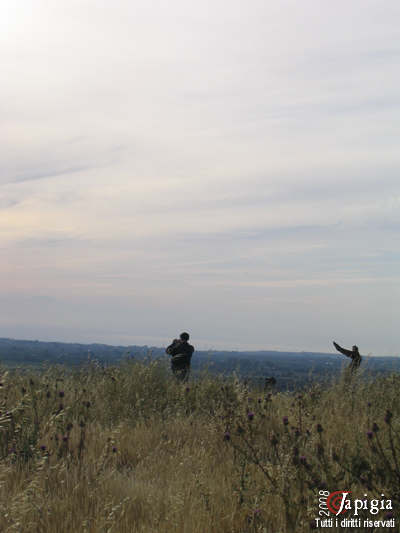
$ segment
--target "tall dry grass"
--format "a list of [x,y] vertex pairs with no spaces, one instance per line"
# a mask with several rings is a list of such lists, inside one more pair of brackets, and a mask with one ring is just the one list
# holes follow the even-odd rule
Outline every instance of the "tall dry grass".
[[76,371],[52,366],[40,372],[0,372],[0,531],[27,533],[113,532],[118,533],[239,533],[250,532],[289,533],[309,531],[318,512],[318,490],[349,490],[355,495],[373,497],[383,494],[392,500],[396,516],[400,505],[400,422],[399,375],[393,375],[370,382],[343,374],[340,380],[325,386],[316,385],[300,393],[272,393],[251,390],[234,378],[227,380],[204,376],[196,382],[181,385],[173,380],[165,363],[125,361],[121,366],[105,369],[93,362]]

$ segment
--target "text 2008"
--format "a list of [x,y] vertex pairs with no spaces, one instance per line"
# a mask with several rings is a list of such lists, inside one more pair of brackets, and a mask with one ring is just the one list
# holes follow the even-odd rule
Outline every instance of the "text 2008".
[[327,491],[320,490],[319,493],[319,516],[328,516],[329,518],[330,514],[327,505],[327,499],[331,492]]

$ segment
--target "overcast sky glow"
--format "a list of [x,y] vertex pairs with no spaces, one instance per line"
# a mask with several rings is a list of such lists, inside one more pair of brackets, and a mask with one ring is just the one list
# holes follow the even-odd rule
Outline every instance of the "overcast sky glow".
[[400,3],[396,0],[362,0],[327,2],[316,0],[202,0],[113,0],[3,0],[0,5],[0,234],[2,258],[0,265],[1,301],[0,336],[118,344],[164,345],[181,331],[188,329],[197,348],[266,349],[333,351],[331,340],[350,346],[358,343],[361,353],[396,355],[400,352],[399,320],[400,242],[400,43]]

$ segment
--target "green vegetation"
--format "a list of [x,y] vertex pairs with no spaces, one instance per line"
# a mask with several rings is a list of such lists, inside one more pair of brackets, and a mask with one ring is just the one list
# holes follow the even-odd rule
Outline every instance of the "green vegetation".
[[[394,374],[371,381],[345,374],[328,386],[316,384],[300,393],[261,391],[247,386],[233,377],[226,379],[205,374],[195,381],[182,385],[173,381],[165,361],[125,361],[117,366],[104,367],[95,362],[74,368],[52,366],[43,370],[0,370],[0,531],[27,533],[81,532],[152,533],[288,533],[309,531],[318,515],[319,491],[350,490],[355,497],[384,498],[392,500],[396,521],[400,510],[400,376]],[[388,510],[380,510],[372,519],[383,519]]]

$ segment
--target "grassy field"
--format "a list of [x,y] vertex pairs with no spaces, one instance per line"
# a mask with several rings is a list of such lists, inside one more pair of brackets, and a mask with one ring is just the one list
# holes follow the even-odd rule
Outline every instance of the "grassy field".
[[398,531],[400,496],[400,376],[396,374],[370,382],[343,374],[341,379],[328,386],[315,385],[299,394],[251,390],[234,378],[225,380],[207,376],[186,384],[175,383],[165,363],[125,361],[121,366],[104,368],[92,362],[76,371],[52,366],[41,371],[0,372],[0,532],[78,533],[82,532],[149,533],[236,533],[243,532],[296,533],[315,529],[320,495],[338,490],[351,491],[355,498],[391,499],[393,510],[383,509],[373,515],[363,510],[359,516],[376,520],[396,518],[396,528],[329,528],[324,531]]

